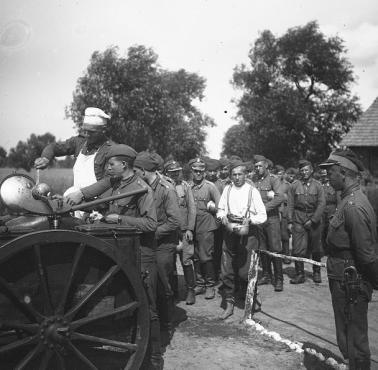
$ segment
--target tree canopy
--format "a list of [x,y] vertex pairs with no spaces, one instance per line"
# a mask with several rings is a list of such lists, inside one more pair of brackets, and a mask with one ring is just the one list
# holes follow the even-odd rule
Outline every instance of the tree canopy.
[[78,79],[72,102],[66,109],[66,115],[72,118],[76,124],[80,128],[86,107],[94,106],[102,109],[111,115],[108,131],[109,137],[118,142],[127,144],[139,151],[148,149],[157,152],[164,157],[171,155],[178,160],[185,161],[205,151],[206,128],[214,125],[213,120],[199,111],[194,102],[202,99],[205,86],[205,80],[196,74],[187,72],[183,69],[176,71],[170,71],[163,69],[157,64],[158,56],[152,49],[137,45],[129,48],[126,58],[119,56],[118,48],[111,47],[102,52],[97,51],[93,53],[88,67],[83,76]]
[[[249,53],[250,66],[242,65],[235,68],[233,76],[233,85],[244,92],[237,102],[239,122],[249,128],[250,156],[255,153],[263,154],[274,161],[291,165],[301,158],[307,158],[315,162],[322,160],[338,143],[342,136],[359,117],[361,110],[357,97],[351,93],[351,86],[355,80],[351,65],[345,56],[346,52],[343,41],[338,37],[327,37],[321,32],[316,22],[310,22],[303,26],[291,28],[280,37],[275,37],[270,30],[263,31],[255,42]],[[223,154],[232,154],[227,136],[232,132],[228,131],[223,141]],[[243,127],[238,130],[245,136]],[[237,130],[232,126],[233,133]]]

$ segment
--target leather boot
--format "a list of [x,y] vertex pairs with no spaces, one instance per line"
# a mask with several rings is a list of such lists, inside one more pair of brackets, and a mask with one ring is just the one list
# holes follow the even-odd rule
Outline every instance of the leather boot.
[[205,285],[205,281],[202,275],[201,269],[201,265],[199,260],[195,260],[197,261],[194,261],[194,269],[196,282],[194,290],[195,291],[195,295],[204,294],[206,290]]
[[213,287],[206,287],[205,295],[205,299],[213,299],[215,296],[215,288]]
[[362,360],[360,359],[356,359],[355,362],[355,370],[370,370],[371,368],[371,364],[370,359],[366,359]]
[[192,265],[185,265],[187,266],[183,266],[183,270],[187,288],[186,304],[189,305],[193,305],[195,302],[195,295],[194,286],[195,288],[194,270]]
[[[282,253],[287,256],[290,256],[289,245],[289,241],[287,240],[282,240]],[[284,264],[291,264],[291,262],[288,258],[284,258],[283,261]]]
[[274,267],[275,281],[274,289],[276,292],[280,292],[283,291],[283,277],[282,260],[279,258],[274,258],[273,263],[274,263]]
[[264,253],[261,257],[262,272],[262,276],[258,281],[257,285],[263,285],[270,284],[271,282],[271,276],[270,257]]
[[317,266],[313,265],[313,279],[314,283],[320,283],[322,282],[321,277],[321,270],[320,266]]
[[205,267],[206,290],[205,293],[205,299],[213,299],[215,296],[215,287],[214,289],[215,281],[215,273],[213,261],[212,260],[206,262],[204,267]]
[[292,279],[290,281],[291,284],[301,284],[305,282],[304,265],[304,263],[302,262],[295,261],[295,264],[296,276]]
[[226,319],[232,315],[233,315],[234,307],[234,303],[231,301],[227,301],[227,304],[226,309],[225,309],[220,317],[221,320],[225,320]]

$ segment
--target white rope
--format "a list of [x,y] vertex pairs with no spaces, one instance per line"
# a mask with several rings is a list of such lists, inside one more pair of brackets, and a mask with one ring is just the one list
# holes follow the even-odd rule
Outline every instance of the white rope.
[[283,259],[287,259],[293,261],[298,261],[307,263],[318,266],[322,267],[326,267],[326,264],[321,262],[315,261],[311,259],[301,257],[297,257],[289,256],[281,254],[271,252],[263,250],[260,250],[260,252],[267,254],[271,256]]
[[261,334],[269,337],[278,342],[286,344],[290,349],[296,352],[301,354],[305,352],[316,357],[320,361],[325,363],[333,368],[337,370],[346,370],[347,368],[346,364],[337,362],[333,357],[325,358],[324,355],[311,348],[303,349],[303,343],[282,338],[279,333],[273,331],[269,331],[260,324],[251,319],[245,320],[245,324],[252,327]]

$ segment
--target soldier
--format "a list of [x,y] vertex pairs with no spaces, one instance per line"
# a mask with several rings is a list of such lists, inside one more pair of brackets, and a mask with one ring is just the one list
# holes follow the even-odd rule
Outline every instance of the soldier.
[[336,210],[337,205],[339,201],[339,195],[332,186],[329,181],[326,169],[321,169],[319,172],[321,182],[324,190],[325,198],[326,203],[322,219],[322,244],[325,254],[328,254],[326,242],[326,238],[328,233],[329,223],[334,214]]
[[[252,184],[246,182],[246,169],[244,164],[240,161],[236,161],[232,164],[231,173],[232,183],[226,186],[219,202],[217,217],[221,220],[224,227],[224,240],[222,258],[222,278],[224,287],[223,290],[227,305],[225,310],[221,316],[221,319],[225,319],[233,314],[235,299],[235,280],[239,278],[248,282],[248,271],[252,249],[258,244],[257,237],[257,230],[249,224],[256,225],[261,224],[266,221],[266,211],[259,192]],[[238,229],[246,225],[247,231],[242,235]]]
[[218,174],[218,170],[220,166],[220,164],[218,160],[210,158],[209,158],[205,161],[206,165],[206,179],[209,181],[213,182],[217,187]]
[[186,304],[191,305],[195,303],[195,294],[194,290],[195,286],[195,278],[192,258],[194,253],[193,237],[196,215],[196,209],[192,192],[190,185],[182,179],[182,168],[179,163],[173,160],[171,160],[164,164],[164,171],[167,176],[171,178],[175,186],[178,197],[179,206],[181,218],[180,229],[180,258],[182,265],[187,289]]
[[[281,204],[279,209],[280,215],[280,226],[281,234],[282,250],[283,254],[290,256],[289,244],[290,236],[288,231],[287,218],[288,211],[287,210],[287,204],[288,194],[290,187],[290,183],[286,180],[285,171],[284,167],[280,165],[275,165],[275,171],[277,176],[280,181],[280,192],[284,195],[284,200]],[[284,259],[282,263],[290,264],[290,259]]]
[[86,108],[81,133],[80,135],[73,137],[63,142],[53,143],[49,144],[42,152],[41,157],[35,160],[35,169],[45,169],[55,156],[74,155],[76,159],[73,169],[74,179],[74,185],[71,194],[67,194],[67,200],[73,204],[80,202],[83,196],[80,190],[82,187],[86,187],[105,177],[106,163],[106,156],[114,142],[110,141],[105,134],[107,123],[111,116],[104,113],[100,108]]
[[174,257],[178,240],[178,231],[180,227],[181,218],[176,191],[173,185],[158,175],[157,170],[160,163],[158,154],[144,151],[139,153],[134,162],[134,171],[150,185],[154,193],[154,197],[157,213],[157,219],[158,225],[155,234],[155,239],[157,244],[156,253],[158,272],[158,307],[160,318],[161,326],[168,331],[170,336],[172,333],[172,321],[174,309],[173,291],[170,282],[170,278],[174,270]]
[[327,261],[327,271],[335,319],[337,340],[339,348],[344,357],[349,359],[349,369],[370,370],[370,353],[368,337],[368,303],[371,299],[372,293],[372,287],[378,290],[378,258],[377,237],[375,225],[376,221],[374,212],[366,197],[362,192],[357,178],[358,174],[363,168],[362,164],[351,150],[337,150],[331,153],[328,160],[320,166],[327,169],[330,183],[336,191],[341,191],[341,201],[330,223],[327,239],[329,254]]
[[196,221],[194,239],[195,252],[194,253],[194,262],[196,274],[196,294],[201,294],[205,293],[205,299],[213,299],[215,296],[215,275],[213,262],[214,244],[214,233],[218,226],[215,217],[216,208],[218,204],[220,196],[219,191],[213,183],[205,179],[205,170],[206,166],[204,161],[199,158],[189,160],[189,164],[192,170],[193,182],[191,185],[196,205]]
[[[106,156],[108,162],[107,166],[110,177],[103,180],[103,185],[109,187],[100,197],[106,197],[132,191],[144,187],[148,189],[147,193],[124,198],[111,202],[105,214],[104,219],[105,223],[114,223],[138,228],[142,233],[140,237],[140,253],[141,273],[149,302],[150,314],[150,336],[151,358],[151,367],[154,369],[163,369],[163,362],[161,349],[159,317],[157,313],[156,304],[157,271],[155,251],[154,235],[157,225],[157,218],[155,205],[152,191],[140,177],[134,174],[133,167],[133,163],[137,154],[134,149],[126,145],[120,144],[111,147]],[[130,247],[127,245],[123,245],[124,240],[120,239],[118,241],[119,247]]]
[[292,184],[297,177],[298,173],[296,169],[292,167],[288,167],[286,171],[285,178],[289,183],[290,184]]
[[[322,253],[321,248],[321,219],[325,205],[324,191],[321,183],[313,178],[313,168],[311,162],[304,160],[299,160],[300,179],[293,182],[289,192],[288,203],[288,227],[293,236],[292,255],[299,257],[311,257],[311,253],[314,260],[320,262]],[[296,261],[295,264],[296,276],[289,282],[293,284],[299,284],[304,283],[305,279],[304,268],[304,263]],[[321,283],[320,267],[313,265],[313,281],[316,283]]]
[[219,161],[220,166],[219,167],[218,175],[218,179],[215,183],[215,184],[218,189],[220,194],[222,194],[223,190],[224,190],[225,186],[231,183],[230,176],[230,161],[226,158],[221,158]]
[[[267,217],[267,221],[258,227],[259,233],[260,249],[278,253],[282,252],[279,212],[279,208],[284,199],[283,195],[280,191],[280,180],[274,175],[269,173],[268,168],[268,160],[263,156],[259,155],[255,155],[255,166],[256,174],[254,178],[254,182],[256,187],[260,193],[266,209]],[[273,258],[274,276],[275,274],[273,283],[275,292],[279,292],[283,290],[283,279],[282,260],[279,258]],[[271,258],[265,253],[261,255],[262,271],[262,277],[259,281],[258,285],[269,284],[271,281]]]

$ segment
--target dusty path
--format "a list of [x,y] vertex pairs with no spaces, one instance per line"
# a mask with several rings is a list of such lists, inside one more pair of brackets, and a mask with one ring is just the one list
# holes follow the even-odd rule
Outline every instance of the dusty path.
[[[221,303],[221,297],[219,293],[214,300],[207,301],[201,296],[197,296],[197,303],[193,306],[187,306],[184,301],[178,303],[176,313],[177,324],[173,338],[167,346],[164,357],[165,361],[165,369],[226,369],[328,369],[314,358],[297,353],[291,350],[285,345],[260,334],[253,329],[239,323],[243,315],[242,302],[235,309],[235,314],[224,322],[218,320],[218,315],[222,312]],[[304,285],[294,286],[289,284],[289,277],[285,274],[284,293],[275,293],[272,286],[260,286],[260,296],[263,303],[262,312],[255,314],[254,319],[260,322],[268,330],[277,332],[284,338],[305,343],[305,346],[316,349],[324,354],[342,360],[336,344],[333,314],[328,287],[328,282],[323,274],[323,284],[316,285],[311,281],[310,266],[306,266],[308,278]],[[371,369],[378,370],[378,295],[376,291],[372,302],[369,306],[369,335],[373,361]],[[285,267],[285,272],[290,275],[294,271],[293,266]]]

